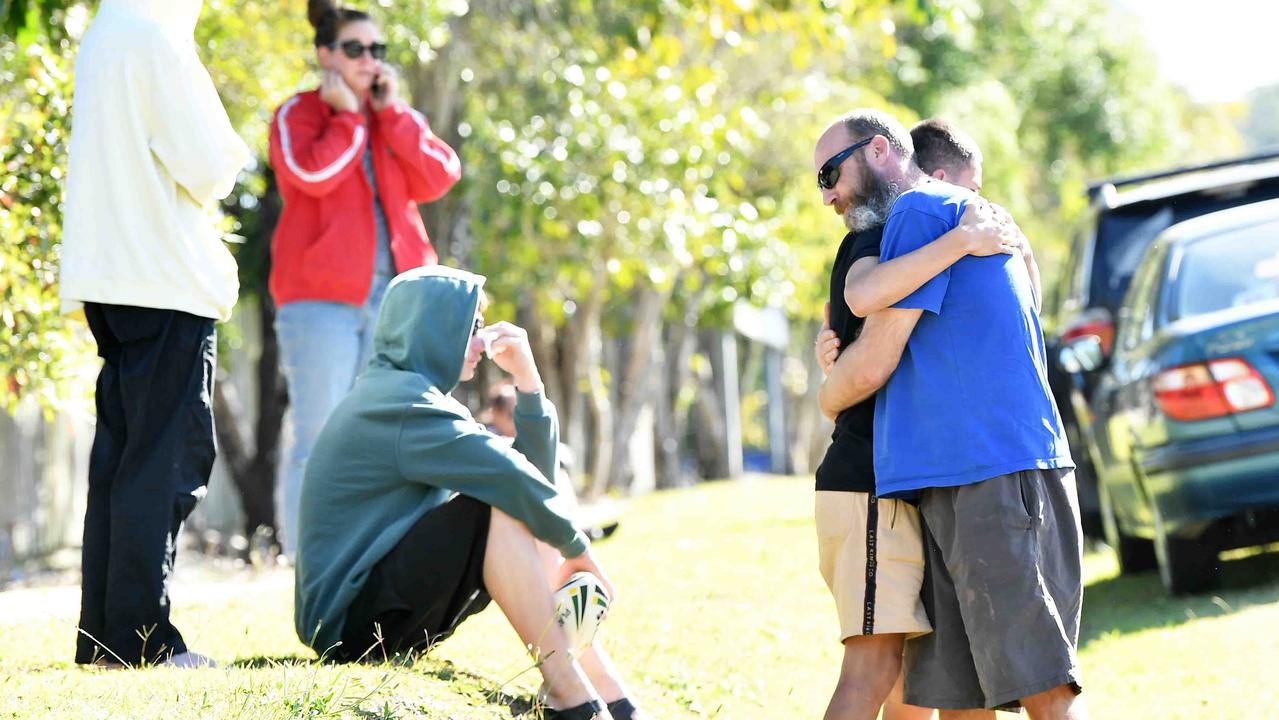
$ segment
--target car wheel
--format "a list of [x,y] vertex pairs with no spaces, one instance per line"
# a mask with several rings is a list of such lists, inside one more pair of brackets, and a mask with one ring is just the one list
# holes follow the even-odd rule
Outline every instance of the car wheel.
[[1155,549],[1161,580],[1166,590],[1173,596],[1200,592],[1216,585],[1220,577],[1220,571],[1216,549],[1212,546],[1190,539],[1173,537],[1156,510],[1155,516],[1156,534]]
[[1099,483],[1098,487],[1101,521],[1106,542],[1117,554],[1121,574],[1131,574],[1150,570],[1156,567],[1155,543],[1149,540],[1124,534],[1120,528],[1108,490],[1105,485]]

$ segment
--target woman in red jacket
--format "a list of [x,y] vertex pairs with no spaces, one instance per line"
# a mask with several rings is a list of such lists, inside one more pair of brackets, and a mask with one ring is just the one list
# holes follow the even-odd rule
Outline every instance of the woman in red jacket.
[[436,262],[436,254],[429,241],[417,205],[440,198],[461,177],[457,153],[432,133],[425,118],[398,97],[395,74],[382,60],[387,52],[378,25],[364,12],[335,6],[331,0],[309,1],[308,11],[323,79],[318,89],[296,94],[276,111],[270,133],[270,155],[284,207],[272,241],[271,294],[278,308],[276,328],[291,405],[292,430],[278,500],[284,552],[291,555],[296,548],[298,500],[306,461],[320,428],[371,355],[373,326],[389,280],[399,272]]

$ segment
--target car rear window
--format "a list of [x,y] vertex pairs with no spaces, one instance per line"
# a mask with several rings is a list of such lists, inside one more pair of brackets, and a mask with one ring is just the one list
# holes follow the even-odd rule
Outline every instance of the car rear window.
[[1222,193],[1219,189],[1132,204],[1102,214],[1099,221],[1090,277],[1088,303],[1090,307],[1100,306],[1116,313],[1144,251],[1158,234],[1173,224],[1211,212],[1279,197],[1279,178],[1268,178],[1243,188]]
[[1279,299],[1279,220],[1204,237],[1185,246],[1174,271],[1176,275],[1172,295],[1170,318],[1177,319]]
[[1142,206],[1104,214],[1099,224],[1091,281],[1090,296],[1092,305],[1105,307],[1114,313],[1121,302],[1139,262],[1148,246],[1158,234],[1174,223],[1174,214],[1170,207],[1156,208]]

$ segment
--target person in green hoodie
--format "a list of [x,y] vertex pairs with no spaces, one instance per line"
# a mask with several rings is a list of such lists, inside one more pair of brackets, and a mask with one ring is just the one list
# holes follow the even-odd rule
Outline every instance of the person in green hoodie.
[[[505,322],[483,327],[483,276],[435,265],[396,276],[388,288],[374,333],[374,357],[322,428],[307,467],[301,498],[295,594],[295,627],[300,638],[322,656],[345,662],[422,650],[448,637],[463,620],[495,600],[527,647],[532,648],[545,682],[546,718],[616,720],[644,717],[627,698],[614,666],[598,644],[573,657],[564,630],[555,622],[551,591],[579,570],[596,574],[614,596],[606,574],[591,555],[589,540],[568,518],[568,502],[548,479],[555,471],[558,427],[555,409],[545,397],[524,329]],[[516,384],[515,443],[487,431],[451,393],[460,381],[471,379],[485,352]]]

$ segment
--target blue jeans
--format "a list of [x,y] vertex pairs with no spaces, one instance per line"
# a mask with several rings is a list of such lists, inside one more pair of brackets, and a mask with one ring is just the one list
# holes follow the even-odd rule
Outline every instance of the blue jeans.
[[390,277],[380,273],[374,276],[369,295],[362,307],[334,302],[302,301],[285,304],[278,309],[275,325],[280,351],[281,363],[288,390],[291,433],[285,436],[282,471],[276,489],[277,519],[284,553],[291,557],[296,555],[298,536],[297,518],[306,463],[319,433],[332,410],[351,388],[356,377],[373,355],[373,338],[377,317]]

